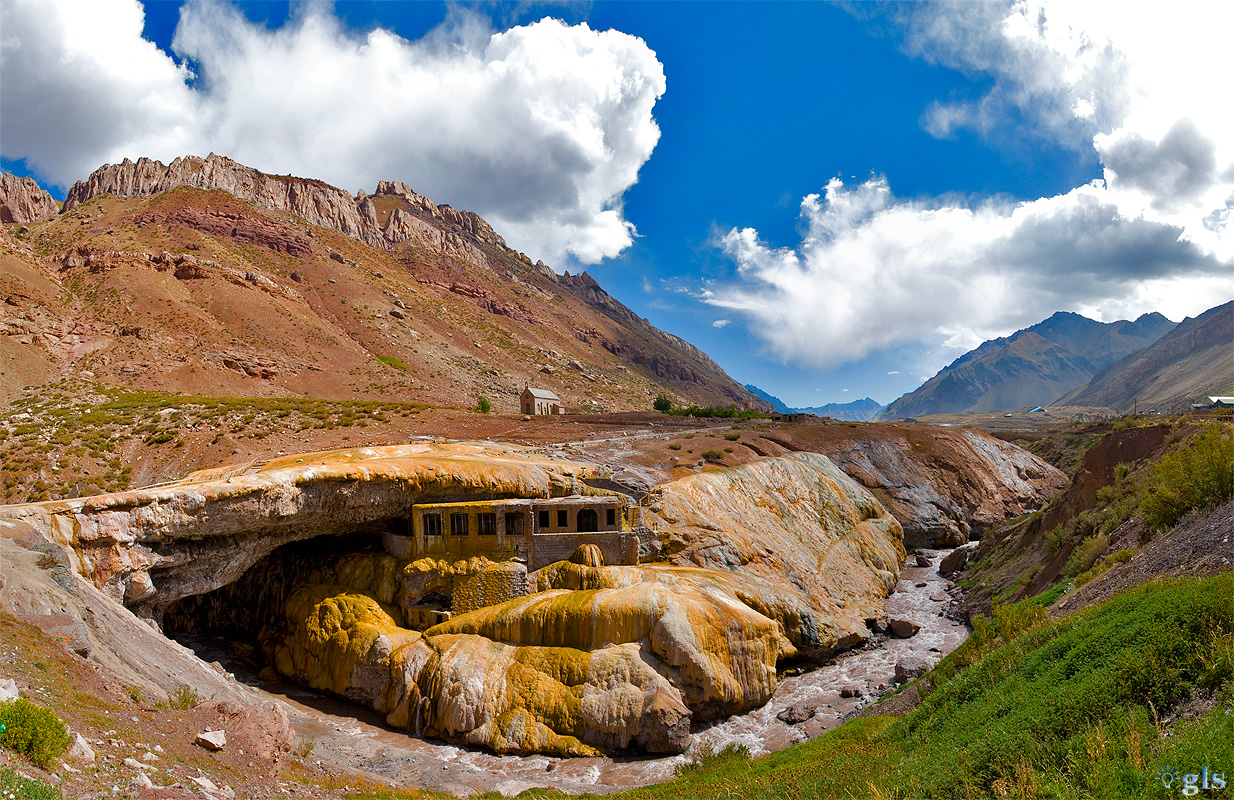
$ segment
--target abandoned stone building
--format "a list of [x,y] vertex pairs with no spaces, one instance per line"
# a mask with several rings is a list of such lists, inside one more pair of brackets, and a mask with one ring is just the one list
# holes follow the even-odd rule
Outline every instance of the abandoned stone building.
[[520,406],[522,413],[530,415],[559,415],[564,413],[564,407],[559,397],[552,391],[545,389],[526,387],[521,395]]
[[528,594],[527,573],[554,562],[568,559],[583,545],[593,545],[601,551],[605,565],[632,565],[638,563],[639,533],[633,528],[641,523],[637,506],[626,510],[623,499],[615,495],[573,496],[547,499],[506,499],[419,504],[412,507],[407,536],[388,533],[382,538],[386,552],[406,562],[425,557],[454,561],[482,556],[496,563],[475,573],[453,577],[448,608],[430,603],[404,609],[410,626],[422,629],[460,613]]

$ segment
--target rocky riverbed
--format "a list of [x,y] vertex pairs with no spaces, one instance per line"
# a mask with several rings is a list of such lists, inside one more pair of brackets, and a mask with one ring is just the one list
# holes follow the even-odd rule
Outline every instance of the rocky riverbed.
[[908,621],[920,627],[912,637],[902,639],[891,632],[875,636],[867,646],[839,657],[830,664],[798,674],[782,676],[770,701],[761,708],[697,729],[690,752],[672,757],[608,758],[557,758],[540,755],[513,757],[416,738],[390,728],[374,713],[345,701],[329,698],[286,682],[261,682],[223,640],[191,636],[188,642],[206,662],[219,662],[243,681],[287,701],[302,737],[313,742],[312,756],[324,764],[343,765],[376,775],[397,784],[465,795],[475,792],[496,791],[511,796],[532,787],[549,787],[568,792],[609,792],[671,779],[676,769],[706,748],[718,750],[732,743],[746,747],[754,755],[762,755],[819,736],[865,708],[896,686],[896,667],[917,659],[931,666],[962,643],[969,629],[950,615],[959,590],[936,570],[948,550],[928,553],[926,566],[919,566],[911,554],[902,569],[896,591],[887,600],[887,619]]

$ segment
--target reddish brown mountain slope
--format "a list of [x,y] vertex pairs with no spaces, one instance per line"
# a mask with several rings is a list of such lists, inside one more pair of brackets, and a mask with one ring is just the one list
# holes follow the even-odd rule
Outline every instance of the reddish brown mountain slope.
[[589,276],[562,276],[514,251],[476,215],[433,204],[401,183],[381,182],[375,195],[351,196],[319,181],[262,174],[226,158],[179,158],[169,166],[145,159],[104,167],[71,189],[64,213],[49,222],[5,229],[0,314],[3,381],[11,387],[43,382],[53,375],[91,375],[102,383],[135,388],[237,396],[293,395],[332,398],[375,398],[469,407],[482,395],[498,410],[516,410],[518,393],[529,384],[556,390],[568,407],[620,410],[648,408],[654,395],[664,390],[685,402],[721,405],[759,402],[698,349],[651,326],[604,292]]

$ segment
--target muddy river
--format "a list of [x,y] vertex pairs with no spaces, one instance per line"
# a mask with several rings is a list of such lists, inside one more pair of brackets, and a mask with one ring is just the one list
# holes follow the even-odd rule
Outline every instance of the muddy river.
[[509,797],[531,787],[551,787],[567,792],[610,792],[673,778],[676,769],[706,746],[718,750],[729,744],[742,744],[754,755],[762,755],[819,736],[895,687],[895,664],[910,655],[932,664],[962,643],[969,629],[948,615],[955,587],[936,571],[945,550],[937,552],[927,566],[917,567],[912,555],[901,572],[896,592],[887,599],[888,619],[908,619],[921,627],[914,637],[903,639],[879,635],[863,649],[842,655],[830,665],[782,678],[771,700],[760,709],[697,729],[690,752],[670,757],[560,759],[543,756],[513,757],[416,738],[387,727],[379,716],[356,705],[326,697],[293,684],[260,682],[247,664],[232,656],[224,642],[197,637],[187,643],[206,661],[218,661],[238,679],[288,702],[302,739],[313,742],[309,759],[320,762],[322,771],[338,773],[338,767],[353,768],[400,786],[450,792],[459,796],[484,791],[497,791]]

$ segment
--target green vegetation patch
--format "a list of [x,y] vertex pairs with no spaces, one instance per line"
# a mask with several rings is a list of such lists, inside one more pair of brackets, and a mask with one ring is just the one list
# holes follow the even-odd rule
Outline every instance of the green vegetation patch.
[[1234,426],[1227,423],[1212,422],[1208,424],[1185,445],[1165,455],[1150,471],[1147,491],[1140,503],[1140,512],[1151,529],[1160,530],[1173,526],[1188,512],[1206,510],[1234,498]]
[[66,726],[53,711],[35,704],[24,698],[15,698],[0,704],[0,745],[43,767],[48,767],[54,759],[66,750],[70,741]]
[[[1098,798],[1178,797],[1180,784],[1167,789],[1157,776],[1169,768],[1182,777],[1207,771],[1234,779],[1234,685],[1233,573],[1201,580],[1189,579],[1147,585],[1060,621],[1046,624],[1040,606],[1028,601],[1003,609],[977,644],[953,652],[918,685],[925,696],[918,708],[900,720],[878,717],[853,720],[813,741],[752,761],[735,752],[708,755],[668,783],[638,789],[622,797],[897,798],[1013,797]],[[1215,707],[1191,721],[1167,724],[1185,702],[1198,696],[1216,698]]]

